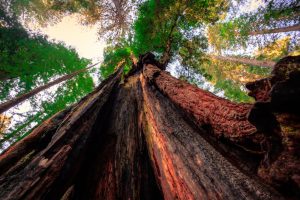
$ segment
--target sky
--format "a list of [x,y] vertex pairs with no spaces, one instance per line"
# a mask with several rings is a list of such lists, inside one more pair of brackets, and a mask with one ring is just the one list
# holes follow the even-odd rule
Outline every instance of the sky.
[[43,34],[48,35],[49,39],[53,39],[57,41],[63,41],[66,45],[74,47],[80,56],[85,58],[92,59],[94,63],[102,60],[103,50],[105,46],[105,42],[103,40],[99,40],[97,32],[98,29],[97,24],[92,26],[85,26],[79,23],[76,15],[65,16],[59,23],[53,25],[49,25],[46,27],[42,27],[36,24],[28,24],[27,27],[35,32],[38,32]]
[[241,13],[244,13],[251,12],[257,9],[262,6],[265,6],[265,2],[262,0],[247,0],[249,1],[245,1],[247,2],[239,8]]

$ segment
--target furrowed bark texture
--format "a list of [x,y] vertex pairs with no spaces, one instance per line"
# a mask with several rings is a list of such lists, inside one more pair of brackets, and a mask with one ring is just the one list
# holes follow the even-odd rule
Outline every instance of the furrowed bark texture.
[[159,91],[147,86],[146,81],[143,81],[144,103],[144,116],[143,125],[146,135],[146,139],[157,180],[162,189],[164,199],[260,199],[266,199],[279,198],[277,192],[273,193],[271,189],[246,175],[222,156],[218,151],[200,135],[206,133],[203,131],[198,131],[191,126],[182,117],[175,106],[163,95]]
[[[68,109],[57,114],[34,130],[31,134],[3,153],[0,162],[0,199],[279,199],[284,198],[272,187],[276,185],[268,172],[269,168],[261,161],[271,154],[273,163],[278,161],[279,152],[273,157],[273,151],[263,152],[260,144],[273,144],[260,125],[256,127],[247,120],[248,113],[254,113],[250,104],[236,104],[218,97],[174,78],[154,65],[156,62],[146,57],[138,62],[137,68],[122,83],[120,70],[99,86],[96,90]],[[257,176],[257,169],[267,171],[258,175],[267,179],[266,183]],[[280,174],[292,173],[296,172],[282,170]],[[279,186],[286,182],[282,181]]]

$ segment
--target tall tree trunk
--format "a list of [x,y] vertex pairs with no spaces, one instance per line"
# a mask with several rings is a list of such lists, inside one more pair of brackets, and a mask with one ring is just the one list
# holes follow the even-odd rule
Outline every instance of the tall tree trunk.
[[264,34],[279,33],[294,31],[300,31],[300,24],[296,24],[296,25],[285,27],[272,29],[268,29],[257,31],[253,31],[248,34],[250,35],[259,35]]
[[[213,95],[187,83],[173,78],[166,72],[162,71],[147,59],[142,59],[147,61],[143,66],[141,70],[134,73],[121,84],[122,68],[106,80],[90,94],[83,98],[80,102],[50,118],[37,128],[28,136],[4,152],[0,158],[0,199],[242,199],[281,199],[281,195],[257,176],[257,169],[262,161],[268,159],[262,155],[273,156],[272,151],[263,152],[261,148],[265,143],[276,146],[275,140],[270,140],[271,135],[266,135],[247,120],[247,115],[253,108],[248,104],[236,104]],[[274,186],[272,181],[268,183]]]
[[65,81],[70,79],[83,72],[84,72],[98,64],[98,63],[86,68],[78,70],[70,74],[65,75],[61,77],[42,86],[36,88],[11,100],[8,101],[1,104],[0,105],[0,113],[2,113],[15,106],[31,97],[40,92],[53,86],[57,84]]
[[227,61],[232,62],[245,64],[250,65],[264,67],[274,67],[276,63],[277,62],[271,61],[264,61],[252,59],[247,58],[237,57],[225,56],[227,57],[214,55],[208,55],[212,58],[219,60]]

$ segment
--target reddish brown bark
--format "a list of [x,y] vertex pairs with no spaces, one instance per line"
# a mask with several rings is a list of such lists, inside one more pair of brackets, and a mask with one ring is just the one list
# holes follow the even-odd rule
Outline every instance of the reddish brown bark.
[[273,190],[260,183],[257,179],[253,179],[243,173],[231,163],[218,151],[200,135],[206,134],[204,130],[200,130],[196,131],[182,116],[178,110],[169,99],[156,90],[149,87],[147,83],[142,76],[142,82],[144,97],[144,105],[143,125],[146,135],[146,139],[152,163],[158,183],[161,187],[165,199],[241,199],[241,193],[243,197],[249,199],[266,199],[279,198],[278,194],[270,192]]
[[132,62],[133,65],[136,66],[138,62],[138,59],[134,56],[133,52],[130,52],[130,58]]
[[164,67],[165,70],[166,68],[166,66],[169,61],[170,61],[171,55],[171,48],[172,42],[171,35],[168,37],[170,37],[167,41],[166,45],[165,50],[160,61]]
[[217,137],[224,136],[230,138],[235,138],[250,135],[256,132],[256,128],[247,121],[247,114],[251,108],[251,104],[237,104],[216,96],[209,92],[202,90],[195,86],[170,76],[167,72],[159,70],[158,68],[152,65],[147,65],[143,74],[147,77],[149,81],[154,83],[161,92],[170,98],[171,101],[190,114],[194,117],[198,124],[211,126]]
[[[286,180],[277,181],[278,177],[287,174],[297,180],[298,172],[283,168],[277,172],[275,179],[269,172],[270,168],[263,161],[259,167],[259,162],[267,158],[266,154],[272,157],[271,162],[283,162],[279,155],[283,151],[273,151],[263,152],[264,156],[251,151],[247,151],[248,145],[258,144],[266,139],[265,144],[277,144],[275,140],[269,139],[270,135],[274,134],[273,129],[263,129],[261,125],[256,128],[247,121],[247,113],[251,110],[252,119],[257,119],[249,104],[236,104],[223,99],[176,79],[152,64],[156,62],[143,57],[142,69],[131,74],[124,83],[120,83],[121,69],[98,87],[95,91],[67,110],[46,121],[30,135],[9,149],[1,155],[0,166],[0,199],[160,199],[279,199],[283,197],[270,186],[280,187],[287,184]],[[269,187],[256,175],[259,168],[259,175],[267,180]],[[282,115],[277,121],[288,123]],[[253,165],[251,170],[246,166]],[[296,164],[297,160],[289,164]]]
[[250,155],[237,153],[235,148],[241,149],[252,154],[263,155],[267,151],[271,151],[262,148],[262,146],[269,142],[268,138],[261,132],[258,132],[255,126],[248,121],[248,114],[252,108],[252,104],[238,104],[219,97],[209,92],[200,89],[193,85],[173,77],[166,72],[160,70],[154,66],[148,64],[143,73],[149,82],[152,83],[160,92],[168,97],[180,110],[195,126],[206,131],[205,137],[209,137],[209,140],[217,141],[213,137],[224,140],[234,147],[229,149],[228,145],[220,147],[232,157],[241,163],[237,165],[244,169],[246,164],[248,170],[259,163],[254,162],[250,163],[243,158]]

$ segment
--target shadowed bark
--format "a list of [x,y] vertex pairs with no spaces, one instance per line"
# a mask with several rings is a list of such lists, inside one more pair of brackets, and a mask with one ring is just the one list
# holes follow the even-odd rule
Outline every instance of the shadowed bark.
[[300,100],[300,56],[291,57],[291,56],[282,59],[276,64],[272,72],[271,77],[250,83],[249,82],[246,86],[250,91],[249,95],[254,97],[257,100],[249,114],[249,120],[258,127],[259,130],[266,132],[273,133],[273,135],[269,135],[269,138],[274,136],[276,133],[276,137],[280,139],[280,144],[274,147],[277,148],[277,153],[269,155],[268,162],[262,163],[258,170],[258,174],[268,182],[271,183],[287,196],[300,196],[300,147],[300,108],[299,104]]
[[[120,81],[122,74],[121,69],[102,83],[96,90],[68,109],[59,113],[43,123],[28,136],[4,152],[0,158],[0,199],[281,199],[282,197],[272,186],[279,188],[287,182],[282,181],[278,187],[268,173],[261,173],[261,170],[270,170],[263,161],[268,159],[274,163],[282,151],[275,151],[271,148],[266,150],[260,145],[277,144],[277,140],[269,139],[270,135],[274,134],[273,129],[265,129],[255,123],[256,127],[247,120],[248,113],[253,113],[252,105],[232,103],[177,79],[155,66],[156,61],[149,59],[149,53],[139,61],[139,65],[123,83]],[[297,171],[287,171],[294,176],[298,176]],[[268,179],[263,181],[259,176]],[[283,170],[281,174],[287,173]]]

